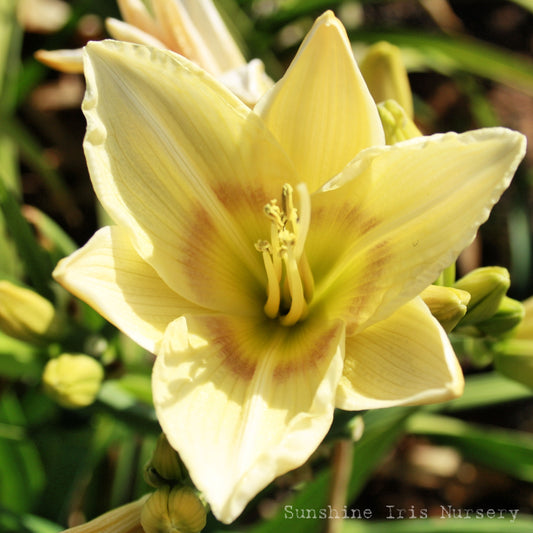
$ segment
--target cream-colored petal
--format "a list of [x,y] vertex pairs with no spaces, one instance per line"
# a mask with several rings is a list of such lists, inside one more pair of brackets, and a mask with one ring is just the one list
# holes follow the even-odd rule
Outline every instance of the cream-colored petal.
[[162,281],[150,265],[140,258],[134,249],[127,231],[117,226],[101,228],[86,245],[59,262],[54,272],[54,278],[72,293],[90,305],[108,320],[146,349],[153,352],[162,338],[167,326],[178,317],[196,311],[196,306],[177,295]]
[[121,14],[125,22],[140,29],[156,38],[161,39],[161,30],[143,0],[116,0]]
[[166,333],[154,367],[152,385],[154,402],[159,422],[170,443],[181,455],[195,484],[204,494],[218,520],[228,523],[235,519],[253,497],[276,477],[302,464],[317,447],[329,429],[332,419],[336,388],[342,372],[344,329],[340,322],[329,322],[320,317],[311,318],[297,326],[285,328],[276,322],[263,319],[256,321],[228,316],[213,315],[181,318],[171,325]]
[[420,298],[416,298],[400,308],[388,318],[369,327],[358,334],[346,339],[346,351],[343,375],[338,388],[336,406],[342,409],[351,410],[363,410],[402,405],[415,405],[445,401],[461,395],[464,387],[464,379],[459,364],[446,334]]
[[377,109],[353,57],[351,46],[344,28],[331,12],[327,12],[317,20],[305,39],[284,77],[258,102],[255,111],[261,116],[295,163],[301,179],[306,181],[311,192],[317,189],[339,172],[362,150],[371,146],[384,144],[384,135]]
[[105,21],[106,28],[111,37],[117,40],[140,44],[149,46],[153,46],[163,49],[167,47],[158,39],[152,35],[128,23],[112,18],[107,18]]
[[294,182],[294,170],[286,156],[258,117],[224,87],[191,62],[172,52],[115,41],[91,42],[86,48],[85,71],[88,89],[83,107],[89,125],[84,145],[93,185],[104,207],[116,223],[130,228],[136,250],[152,266],[169,286],[184,297],[204,307],[247,314],[256,309],[257,298],[264,298],[265,273],[260,254],[254,248],[255,241],[269,237],[270,227],[262,209],[270,199],[280,196],[283,182]]
[[265,72],[264,65],[260,59],[255,59],[237,68],[224,72],[216,78],[227,87],[247,105],[253,107],[265,92],[272,87],[274,83]]
[[473,239],[479,226],[486,220],[492,207],[509,184],[525,150],[525,137],[502,127],[474,131],[459,135],[453,133],[414,139],[388,147],[370,149],[364,152],[328,185],[329,191],[314,195],[310,229],[306,245],[307,254],[316,282],[316,300],[325,299],[350,324],[349,334],[369,321],[381,320],[418,294],[440,274]]
[[218,71],[213,74],[220,73],[244,66],[246,62],[240,50],[224,22],[213,1],[211,0],[180,0],[180,2],[186,9],[193,25],[207,48]]
[[186,0],[151,0],[157,20],[162,30],[162,38],[170,49],[183,55],[213,75],[218,75],[225,71],[244,65],[245,61],[236,44],[224,24],[216,8],[211,0],[194,0],[190,2]]
[[47,50],[39,50],[35,52],[34,57],[39,61],[49,67],[62,72],[71,73],[83,73],[83,61],[82,48],[78,49],[70,49],[49,51]]
[[138,500],[124,505],[110,511],[84,524],[64,530],[62,533],[145,533],[140,522],[140,518],[142,509],[149,496],[148,494]]

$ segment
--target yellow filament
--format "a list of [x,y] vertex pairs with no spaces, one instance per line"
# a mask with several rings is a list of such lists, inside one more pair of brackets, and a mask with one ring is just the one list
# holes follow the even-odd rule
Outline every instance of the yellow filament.
[[283,254],[283,260],[286,270],[287,278],[291,300],[290,308],[287,314],[279,318],[281,323],[283,326],[290,326],[295,324],[303,317],[307,310],[307,304],[305,300],[303,287],[297,263],[292,252]]
[[270,253],[267,250],[262,252],[266,272],[267,274],[267,301],[264,306],[265,314],[270,318],[275,318],[278,313],[280,305],[280,287]]

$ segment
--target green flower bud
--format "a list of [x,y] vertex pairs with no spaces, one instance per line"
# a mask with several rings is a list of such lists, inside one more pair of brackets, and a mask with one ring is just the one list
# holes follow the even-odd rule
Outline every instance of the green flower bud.
[[94,359],[84,354],[63,354],[51,360],[46,364],[42,379],[45,392],[49,395],[60,405],[67,408],[79,408],[87,406],[93,403],[98,392],[104,376],[104,370],[100,363]]
[[438,320],[446,332],[450,332],[464,316],[467,310],[467,306],[471,297],[468,292],[456,288],[434,285],[430,285],[421,293],[421,297],[429,308],[434,317]]
[[466,315],[460,322],[460,326],[473,325],[486,321],[496,313],[510,285],[510,277],[509,273],[505,268],[499,267],[482,267],[471,272],[456,282],[454,287],[469,292],[471,296]]
[[508,333],[521,323],[525,314],[524,307],[522,303],[506,296],[502,300],[498,309],[492,317],[485,321],[477,323],[476,326],[479,330],[488,335],[496,336],[500,336]]
[[406,69],[402,59],[401,52],[399,48],[387,42],[378,42],[370,47],[361,62],[359,66],[368,87],[374,99],[377,103],[392,99],[397,101],[406,112],[409,118],[413,118],[413,103],[411,90]]
[[531,340],[533,341],[533,296],[523,302],[524,316],[522,321],[513,333],[513,337],[518,339]]
[[511,339],[498,344],[496,348],[496,352],[494,360],[496,370],[502,374],[529,387],[533,387],[533,340]]
[[387,144],[390,145],[413,138],[421,136],[421,132],[399,104],[393,100],[388,100],[377,105],[384,130]]
[[0,283],[0,330],[13,338],[35,344],[44,343],[58,337],[60,330],[55,310],[52,304],[46,299],[30,289],[13,284],[3,279]]
[[177,482],[182,482],[186,476],[186,470],[178,454],[170,445],[162,432],[157,441],[155,450],[151,459],[145,469],[145,480],[151,485],[155,487],[159,487],[166,484],[174,484]]
[[141,525],[146,533],[198,533],[206,526],[206,510],[201,500],[192,488],[185,486],[177,486],[171,489],[168,485],[155,490],[143,507],[141,514]]

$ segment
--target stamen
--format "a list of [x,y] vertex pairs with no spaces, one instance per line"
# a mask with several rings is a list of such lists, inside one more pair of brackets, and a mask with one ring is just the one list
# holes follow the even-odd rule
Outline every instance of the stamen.
[[294,205],[293,198],[293,188],[287,183],[282,189],[282,208],[275,199],[268,203],[263,210],[271,222],[271,242],[265,241],[259,241],[256,245],[257,250],[262,253],[267,279],[267,301],[264,306],[265,314],[270,318],[279,318],[280,323],[285,326],[292,326],[305,317],[308,311],[308,304],[313,296],[314,282],[304,251],[305,240],[309,229],[311,214],[310,196],[304,183],[297,186],[300,208],[300,215]]
[[307,304],[304,297],[304,293],[302,283],[298,269],[297,263],[291,250],[287,253],[283,255],[283,259],[286,270],[291,299],[290,309],[286,315],[280,317],[281,324],[285,326],[291,326],[297,323],[303,317],[307,310]]
[[270,318],[275,318],[278,313],[280,305],[280,290],[279,281],[272,260],[270,244],[266,241],[259,241],[255,246],[258,251],[262,252],[262,255],[267,276],[267,301],[264,306],[265,314]]

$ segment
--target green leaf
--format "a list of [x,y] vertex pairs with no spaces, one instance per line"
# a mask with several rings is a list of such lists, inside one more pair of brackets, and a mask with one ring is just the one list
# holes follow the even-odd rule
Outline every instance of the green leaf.
[[43,359],[34,348],[29,344],[19,341],[0,332],[0,376],[13,380],[37,381],[41,376],[44,365]]
[[469,409],[480,408],[492,405],[520,400],[533,397],[533,390],[521,384],[507,378],[496,372],[488,372],[482,374],[467,376],[465,390],[463,396],[451,401],[443,403],[431,405],[424,408],[427,411],[436,411],[451,412]]
[[533,0],[511,0],[511,1],[520,6],[530,11],[531,12],[533,12]]
[[450,417],[425,413],[418,413],[408,420],[406,429],[409,433],[426,436],[436,443],[455,447],[467,460],[500,471],[527,482],[533,482],[533,435],[508,429],[501,429],[467,423]]
[[448,533],[526,533],[533,531],[533,517],[519,514],[515,521],[511,521],[513,517],[507,516],[503,519],[496,518],[446,519],[411,519],[368,522],[345,520],[342,526],[341,533],[383,533],[384,531],[392,533],[433,533],[437,532]]
[[12,238],[17,247],[18,253],[24,263],[27,274],[31,280],[35,289],[42,295],[52,300],[52,293],[49,285],[51,278],[52,264],[49,257],[38,244],[33,234],[30,226],[22,214],[18,203],[13,193],[7,189],[0,178],[0,208],[3,212],[8,227]]
[[2,473],[0,479],[0,500],[4,508],[16,512],[24,512],[29,511],[37,495],[43,487],[44,481],[44,475],[40,457],[34,444],[26,436],[26,420],[18,399],[13,393],[6,389],[0,398],[0,424],[2,424],[3,430],[0,436],[0,463],[2,467]]

